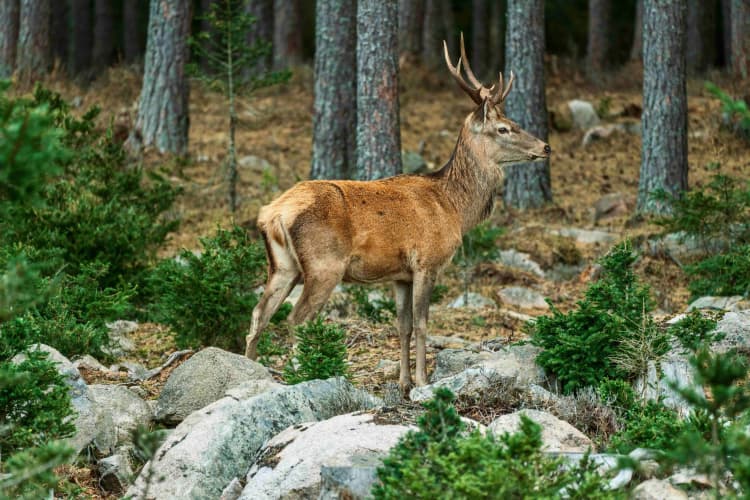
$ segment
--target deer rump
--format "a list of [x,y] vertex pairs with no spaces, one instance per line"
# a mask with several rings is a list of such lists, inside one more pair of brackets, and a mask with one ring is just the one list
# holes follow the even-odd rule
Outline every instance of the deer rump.
[[296,272],[298,280],[311,281],[370,283],[397,281],[411,282],[414,270],[439,268],[447,264],[461,242],[460,221],[455,209],[445,204],[445,197],[439,192],[440,188],[429,176],[403,175],[378,181],[308,181],[299,183],[260,211],[257,223],[265,239],[270,275],[279,271]]

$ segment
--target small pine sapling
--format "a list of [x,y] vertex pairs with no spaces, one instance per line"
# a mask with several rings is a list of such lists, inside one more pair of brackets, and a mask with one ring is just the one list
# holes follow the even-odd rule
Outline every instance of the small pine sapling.
[[469,283],[471,275],[471,268],[480,262],[493,260],[497,258],[499,254],[499,250],[495,242],[504,232],[503,228],[492,227],[489,222],[483,222],[470,230],[463,237],[461,246],[454,256],[453,262],[460,267],[463,284],[464,303],[468,304]]
[[188,70],[202,80],[211,88],[219,91],[227,97],[229,121],[229,137],[227,166],[228,198],[230,209],[234,213],[238,207],[237,192],[238,176],[235,137],[237,122],[236,100],[238,95],[251,93],[257,89],[286,81],[290,75],[288,71],[265,73],[257,75],[248,75],[248,68],[259,67],[256,63],[270,52],[270,43],[259,40],[253,43],[248,43],[248,33],[256,22],[256,18],[249,13],[247,0],[216,0],[210,4],[209,10],[203,18],[209,30],[201,32],[189,40],[196,61],[205,61],[203,67],[195,62],[188,65]]
[[315,319],[295,328],[297,344],[292,356],[298,361],[296,365],[290,361],[285,368],[284,375],[286,382],[293,384],[309,380],[320,379],[348,375],[347,358],[346,336],[344,330],[335,324],[326,324],[321,315]]

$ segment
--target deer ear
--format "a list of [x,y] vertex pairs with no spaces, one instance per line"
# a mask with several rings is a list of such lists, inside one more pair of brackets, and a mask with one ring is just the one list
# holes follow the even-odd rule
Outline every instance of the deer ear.
[[484,99],[479,109],[480,117],[482,121],[483,125],[485,125],[492,107],[492,104],[489,99]]

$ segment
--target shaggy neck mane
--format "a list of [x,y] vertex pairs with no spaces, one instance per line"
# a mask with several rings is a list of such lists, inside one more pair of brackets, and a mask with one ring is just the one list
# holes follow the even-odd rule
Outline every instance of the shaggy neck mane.
[[462,226],[462,234],[464,234],[480,222],[489,217],[493,208],[496,188],[503,177],[502,169],[492,161],[484,150],[470,143],[471,137],[464,124],[460,132],[458,140],[450,159],[444,167],[433,174],[434,178],[440,182],[447,198],[459,213],[463,215]]

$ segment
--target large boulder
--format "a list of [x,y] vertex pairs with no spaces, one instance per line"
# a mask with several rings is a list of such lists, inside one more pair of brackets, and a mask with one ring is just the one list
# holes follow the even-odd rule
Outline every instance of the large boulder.
[[728,311],[737,311],[747,307],[747,303],[742,296],[703,296],[690,303],[687,310],[691,311],[696,309],[701,310],[707,309],[711,310]]
[[551,234],[573,239],[580,244],[598,244],[605,245],[614,243],[620,238],[616,235],[605,231],[597,230],[589,230],[577,228],[563,228],[555,230],[550,230]]
[[543,451],[552,452],[585,452],[590,449],[595,450],[593,442],[585,435],[570,424],[545,411],[526,409],[498,417],[489,426],[489,430],[495,434],[514,433],[520,429],[521,415],[524,415],[541,426],[542,432]]
[[549,306],[542,294],[530,288],[518,286],[508,286],[500,289],[497,293],[502,302],[507,305],[524,309],[537,309],[548,310]]
[[685,401],[673,387],[675,386],[681,389],[690,388],[699,393],[703,392],[703,388],[695,379],[694,370],[690,363],[687,355],[678,349],[673,349],[659,360],[658,367],[656,363],[650,360],[646,375],[637,379],[634,385],[636,392],[644,395],[645,399],[659,401],[666,406],[674,409],[683,417],[687,416],[691,410],[691,406]]
[[650,479],[636,486],[632,493],[633,500],[680,500],[689,498],[686,492],[675,487],[668,480],[660,479]]
[[356,413],[337,416],[328,420],[289,427],[265,444],[256,463],[251,467],[247,477],[246,485],[240,498],[244,500],[256,500],[286,498],[318,498],[321,488],[321,467],[350,467],[361,463],[371,464],[373,458],[382,458],[410,428],[405,426],[378,424],[370,413]]
[[537,262],[533,260],[529,254],[518,251],[514,249],[511,249],[500,251],[497,260],[497,261],[507,267],[518,270],[531,273],[544,279],[545,273]]
[[750,348],[750,310],[743,310],[735,312],[727,312],[717,324],[716,331],[724,334],[724,338],[713,345],[713,349],[719,352],[726,352],[733,349],[741,348],[746,349]]
[[571,116],[572,126],[580,130],[586,130],[599,124],[600,120],[598,115],[591,102],[580,100],[572,100],[567,103]]
[[[243,477],[248,471],[261,447],[276,434],[292,425],[327,419],[337,415],[375,407],[380,401],[363,391],[356,389],[342,377],[326,380],[316,380],[275,389],[245,400],[225,397],[190,415],[174,430],[143,469],[135,483],[128,491],[129,496],[141,498],[147,489],[149,498],[160,499],[184,498],[189,499],[218,498],[227,485],[236,477]],[[147,484],[149,477],[162,479]]]
[[485,307],[493,308],[497,307],[496,303],[492,300],[480,294],[473,292],[466,293],[462,293],[452,301],[450,303],[448,307],[453,308],[487,308]]
[[111,418],[103,421],[96,438],[102,451],[114,449],[116,445],[132,444],[132,434],[139,425],[147,426],[152,422],[153,414],[151,407],[134,392],[121,385],[91,385],[89,389],[97,406],[99,412],[108,414]]
[[206,406],[223,397],[228,390],[235,388],[247,381],[256,380],[272,381],[272,377],[264,366],[243,356],[224,351],[213,347],[209,347],[195,354],[172,372],[159,397],[156,413],[157,420],[170,424],[179,423],[191,413]]
[[536,365],[535,360],[541,349],[530,344],[521,344],[517,345],[511,345],[496,351],[482,351],[478,352],[460,349],[445,349],[439,352],[436,357],[436,366],[431,378],[432,383],[460,373],[468,368],[487,368],[505,372],[509,376],[516,378],[520,384],[540,383],[544,378],[544,371]]
[[[66,440],[67,444],[78,454],[95,440],[102,426],[111,425],[111,419],[107,413],[97,411],[97,406],[93,395],[75,366],[57,350],[44,344],[36,344],[29,347],[29,351],[38,351],[46,353],[49,361],[55,364],[58,372],[63,376],[68,387],[72,406],[76,413],[74,418],[75,434]],[[15,356],[10,362],[19,364],[28,358],[22,353]],[[102,448],[106,448],[105,444]]]

